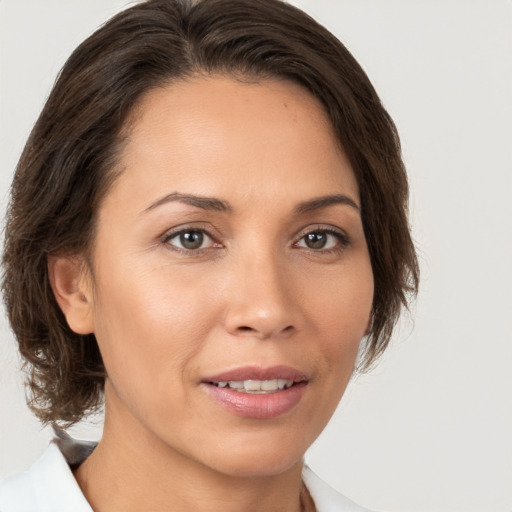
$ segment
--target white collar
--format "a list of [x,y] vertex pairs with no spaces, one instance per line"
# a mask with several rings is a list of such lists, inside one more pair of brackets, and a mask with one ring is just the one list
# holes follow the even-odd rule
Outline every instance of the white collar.
[[0,510],[7,512],[94,512],[85,498],[64,456],[59,449],[56,441],[52,441],[41,457],[25,472],[12,476],[0,484]]

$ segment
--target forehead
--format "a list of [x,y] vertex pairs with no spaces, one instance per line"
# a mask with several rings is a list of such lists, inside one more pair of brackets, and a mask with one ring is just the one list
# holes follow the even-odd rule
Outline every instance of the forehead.
[[358,196],[357,184],[349,163],[336,137],[329,118],[322,104],[300,85],[284,80],[266,80],[259,82],[242,82],[229,77],[200,77],[152,90],[141,100],[133,117],[127,142],[121,158],[123,173],[120,186],[130,185],[139,197],[145,191],[150,195],[157,187],[160,193],[177,191],[187,193],[222,196],[228,194],[254,200],[263,195],[277,199],[284,192],[278,188],[288,183],[286,194],[291,197],[296,193],[298,201],[313,187],[309,195],[333,193],[333,189]]

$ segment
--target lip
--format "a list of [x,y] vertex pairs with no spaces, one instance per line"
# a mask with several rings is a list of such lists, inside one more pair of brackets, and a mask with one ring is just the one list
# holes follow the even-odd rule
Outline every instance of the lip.
[[241,367],[201,379],[205,383],[228,381],[259,380],[264,380],[281,379],[292,380],[296,383],[309,380],[306,374],[292,367],[282,365],[263,368],[255,365],[253,366],[249,366]]
[[[280,417],[295,408],[301,400],[307,388],[309,378],[302,372],[289,366],[277,366],[265,368],[254,366],[247,366],[223,372],[213,376],[202,379],[201,386],[214,401],[222,407],[236,416],[253,419],[272,419]],[[224,388],[216,387],[213,383],[228,381],[261,380],[272,380],[279,379],[293,380],[294,384],[289,388],[269,393],[261,394],[244,393],[230,388]]]

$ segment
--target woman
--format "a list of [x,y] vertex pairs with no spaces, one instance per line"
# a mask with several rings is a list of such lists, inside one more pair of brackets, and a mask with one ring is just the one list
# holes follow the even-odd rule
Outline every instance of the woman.
[[6,231],[4,291],[9,318],[28,366],[32,409],[43,422],[66,428],[105,403],[105,430],[97,447],[74,442],[62,434],[28,473],[9,479],[0,488],[0,510],[158,510],[266,510],[293,511],[364,510],[329,488],[302,464],[304,453],[325,426],[341,398],[355,365],[366,369],[384,352],[401,307],[417,288],[418,268],[407,224],[407,182],[395,127],[361,68],[337,39],[298,9],[276,0],[211,0],[197,2],[150,0],[118,14],[82,44],[67,61],[24,150],[14,178]]

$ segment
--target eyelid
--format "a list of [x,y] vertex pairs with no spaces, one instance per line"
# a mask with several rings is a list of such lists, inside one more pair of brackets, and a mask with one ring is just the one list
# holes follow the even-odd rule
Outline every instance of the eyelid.
[[[224,246],[218,241],[216,236],[212,235],[211,230],[207,229],[201,225],[195,225],[185,224],[183,225],[177,226],[168,230],[160,237],[163,244],[171,248],[171,250],[188,254],[198,254],[213,248],[217,249]],[[200,232],[211,240],[212,244],[209,246],[196,249],[189,249],[170,243],[170,240],[186,232]]]
[[[162,243],[168,246],[174,251],[184,253],[191,255],[198,254],[213,249],[223,248],[225,246],[217,240],[219,237],[212,234],[211,225],[208,229],[202,224],[198,225],[192,224],[183,224],[167,230],[160,238]],[[352,240],[345,230],[332,225],[320,224],[310,225],[300,230],[298,234],[294,237],[293,247],[298,247],[316,253],[325,253],[341,251],[351,244]],[[200,232],[211,240],[211,246],[195,249],[189,249],[172,244],[169,241],[185,232],[194,231]],[[337,238],[339,242],[335,247],[324,249],[325,248],[315,249],[298,246],[298,243],[307,235],[315,232],[321,232],[329,234]]]
[[353,242],[351,238],[343,229],[330,225],[323,225],[319,224],[317,225],[311,225],[301,230],[297,235],[293,244],[295,247],[308,234],[316,232],[323,232],[335,236],[339,241],[339,246],[337,247],[326,249],[313,249],[306,247],[300,247],[310,251],[319,253],[323,252],[325,253],[331,251],[342,250]]

